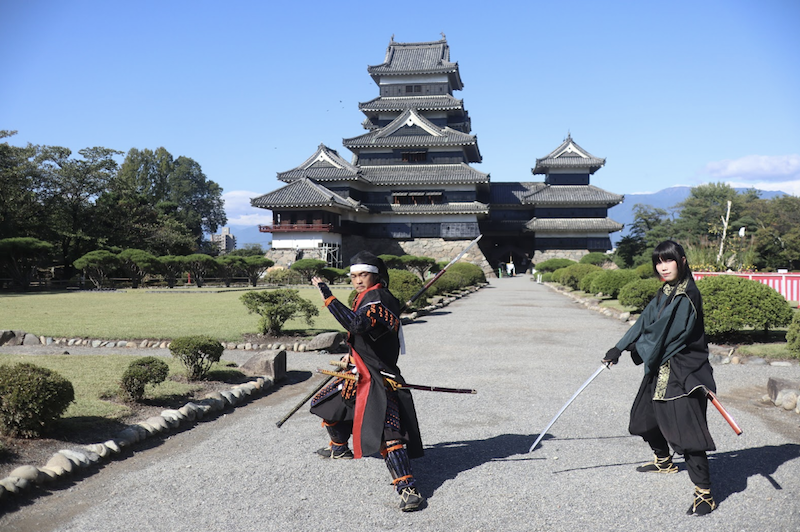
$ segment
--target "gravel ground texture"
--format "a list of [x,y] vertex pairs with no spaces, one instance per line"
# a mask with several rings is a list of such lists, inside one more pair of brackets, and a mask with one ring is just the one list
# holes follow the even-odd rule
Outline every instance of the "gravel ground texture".
[[413,392],[427,454],[411,463],[427,505],[416,513],[401,513],[386,467],[380,458],[330,462],[313,454],[328,441],[319,420],[304,407],[279,429],[274,424],[322,380],[313,370],[328,366],[330,354],[288,353],[289,380],[266,395],[216,419],[171,436],[122,460],[109,462],[92,475],[59,486],[0,515],[0,530],[9,531],[274,531],[604,531],[609,530],[732,531],[800,531],[800,416],[761,402],[769,377],[800,380],[800,366],[715,365],[718,396],[745,432],[738,437],[709,404],[709,426],[718,448],[709,455],[717,510],[706,517],[687,517],[693,487],[681,458],[675,459],[681,470],[673,475],[637,473],[634,468],[652,458],[648,445],[627,433],[628,413],[643,372],[625,354],[619,365],[602,372],[563,414],[532,453],[527,450],[558,410],[597,368],[604,353],[622,336],[629,325],[592,311],[527,276],[491,280],[490,285],[404,328],[407,351],[400,364],[408,383],[477,389],[477,395]]

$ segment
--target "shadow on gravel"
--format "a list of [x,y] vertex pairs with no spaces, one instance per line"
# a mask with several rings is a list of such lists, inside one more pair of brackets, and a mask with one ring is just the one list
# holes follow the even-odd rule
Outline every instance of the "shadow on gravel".
[[[431,494],[448,480],[455,479],[459,473],[475,468],[487,462],[506,459],[515,455],[526,454],[535,437],[528,434],[504,434],[489,439],[451,442],[445,442],[425,447],[425,456],[413,462],[414,473],[424,491]],[[544,459],[533,457],[523,460]]]
[[758,447],[734,451],[709,454],[709,459],[711,471],[714,496],[718,503],[725,500],[728,496],[745,491],[749,478],[753,476],[764,476],[776,490],[783,490],[782,486],[771,476],[785,463],[800,458],[800,445],[787,443],[782,445]]

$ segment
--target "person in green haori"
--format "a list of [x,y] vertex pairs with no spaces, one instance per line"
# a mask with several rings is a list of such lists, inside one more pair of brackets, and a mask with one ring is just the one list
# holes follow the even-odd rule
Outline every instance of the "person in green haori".
[[683,247],[669,239],[659,244],[652,253],[653,269],[665,281],[658,293],[643,311],[640,317],[619,342],[606,353],[602,362],[610,366],[618,362],[622,351],[630,351],[635,364],[644,364],[644,376],[630,412],[629,433],[643,437],[654,452],[654,460],[636,468],[639,472],[674,473],[679,470],[672,460],[671,446],[675,453],[683,455],[690,478],[695,484],[693,501],[687,513],[691,515],[705,515],[717,508],[711,492],[711,479],[706,451],[716,450],[708,428],[706,414],[708,391],[717,391],[712,368],[709,362],[701,295],[696,287]]

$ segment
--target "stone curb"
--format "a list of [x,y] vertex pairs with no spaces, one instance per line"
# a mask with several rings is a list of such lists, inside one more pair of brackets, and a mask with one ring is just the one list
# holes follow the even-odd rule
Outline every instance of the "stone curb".
[[25,465],[15,468],[6,478],[0,479],[0,500],[12,495],[23,494],[35,486],[54,482],[62,478],[67,478],[79,472],[89,471],[91,467],[112,459],[126,448],[134,449],[136,444],[149,438],[168,433],[184,424],[185,428],[204,419],[210,420],[218,414],[228,409],[243,405],[251,398],[261,395],[274,386],[273,378],[267,376],[259,376],[254,380],[235,386],[229,390],[208,393],[202,400],[187,403],[179,409],[166,409],[158,415],[128,426],[111,439],[106,441],[58,451],[42,466]]

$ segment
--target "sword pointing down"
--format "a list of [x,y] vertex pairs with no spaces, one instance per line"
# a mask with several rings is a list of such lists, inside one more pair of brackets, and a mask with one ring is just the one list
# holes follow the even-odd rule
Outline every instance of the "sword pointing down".
[[528,452],[532,452],[547,432],[562,414],[583,390],[608,366],[602,364],[592,375],[572,396],[564,405],[540,434],[530,448]]
[[723,417],[728,423],[735,432],[737,436],[742,434],[742,430],[735,421],[732,417],[722,405],[719,401],[714,393],[706,389],[707,396]]

